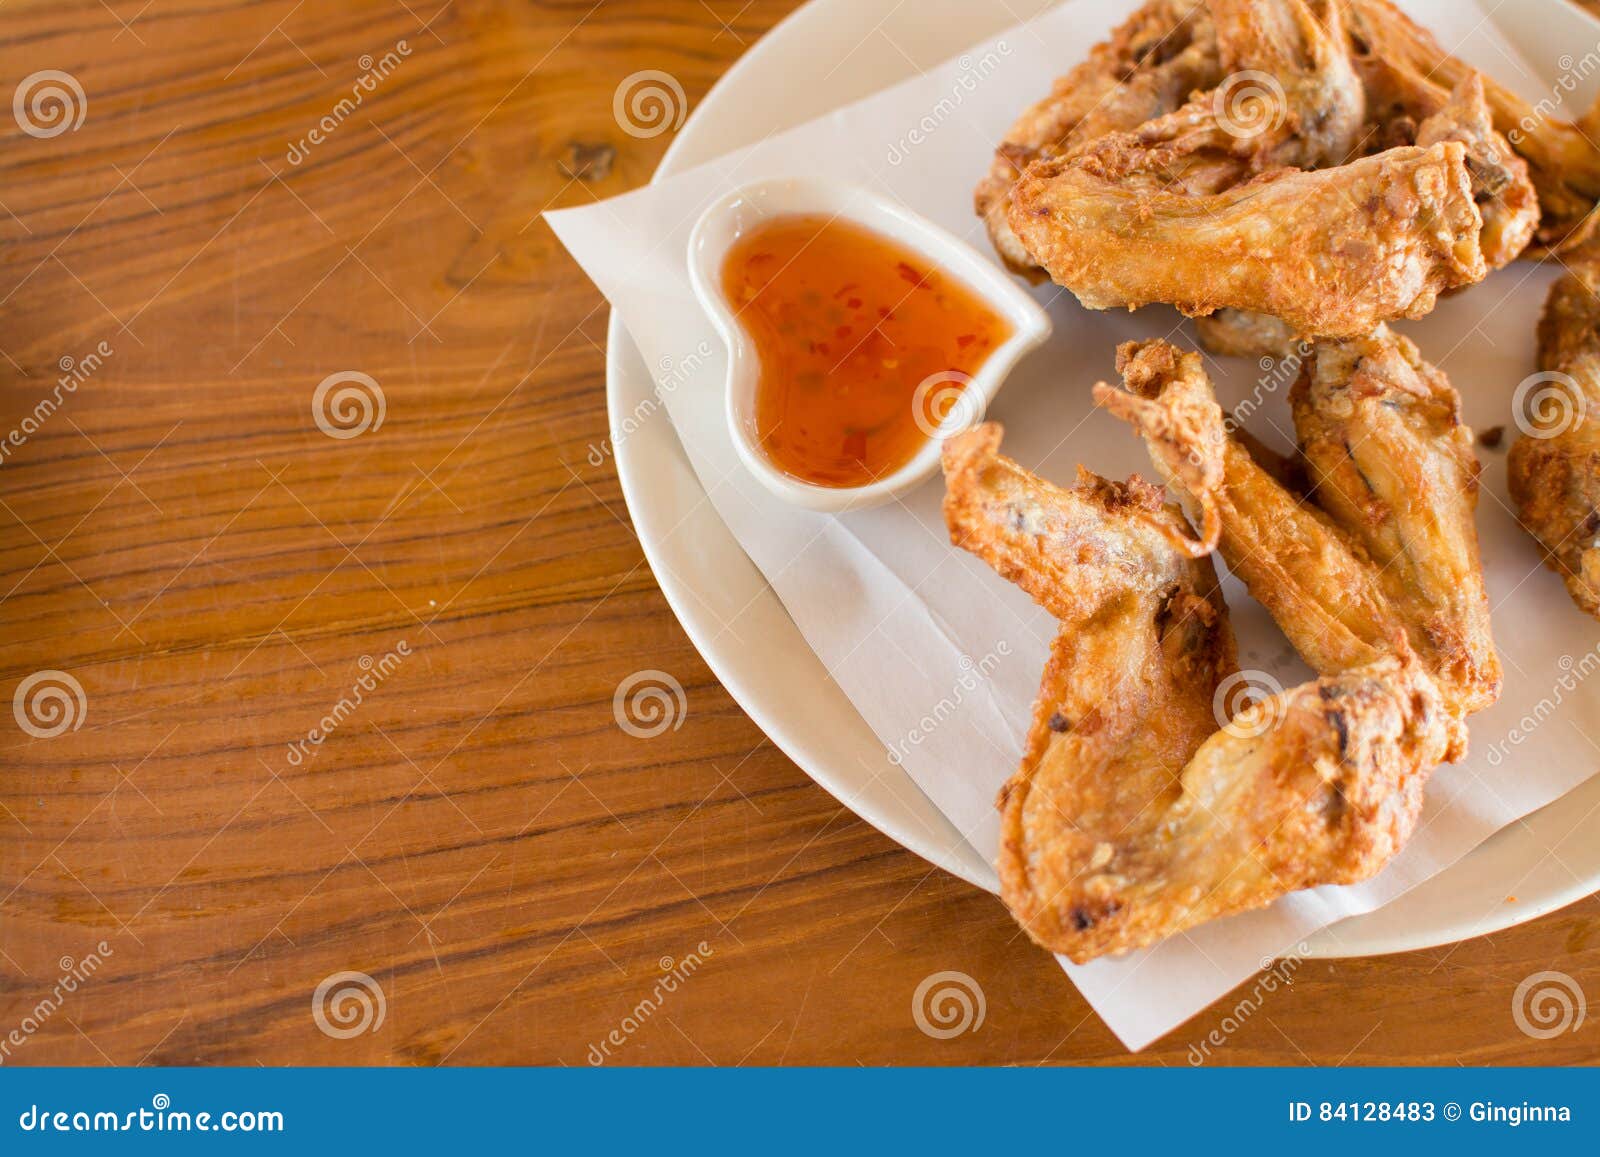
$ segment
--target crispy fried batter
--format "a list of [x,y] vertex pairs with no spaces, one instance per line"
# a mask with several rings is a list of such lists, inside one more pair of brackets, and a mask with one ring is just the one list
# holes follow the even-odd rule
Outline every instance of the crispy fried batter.
[[1183,517],[1137,478],[1118,485],[1081,471],[1077,488],[1061,491],[998,455],[1000,428],[986,424],[945,443],[946,516],[954,540],[1024,587],[1062,623],[1041,686],[1020,769],[1000,794],[1003,817],[1000,869],[1003,899],[1034,940],[1079,962],[1147,945],[1215,917],[1263,906],[1294,889],[1364,879],[1383,867],[1414,827],[1426,777],[1452,746],[1450,719],[1433,681],[1408,654],[1317,681],[1264,700],[1217,731],[1219,694],[1237,666],[1234,642],[1212,564],[1173,549]]
[[[1387,317],[1427,312],[1439,291],[1481,279],[1485,270],[1475,242],[1483,220],[1466,206],[1465,152],[1403,153],[1315,177],[1299,171],[1342,165],[1364,141],[1366,95],[1350,63],[1340,4],[1332,0],[1213,0],[1208,4],[1225,79],[1217,88],[1133,129],[1077,142],[1072,149],[1035,159],[1011,188],[1007,237],[1092,309],[1170,301],[1193,315],[1229,306],[1273,313],[1333,334],[1361,333]],[[1454,123],[1434,131],[1442,140]]]
[[[1213,113],[1225,119],[1225,129],[1236,135],[1244,128],[1244,145],[1257,172],[1284,165],[1309,169],[1337,166],[1353,158],[1364,133],[1367,98],[1350,60],[1342,0],[1211,0],[1210,6],[1217,29],[1217,42],[1227,77],[1219,93],[1210,96]],[[1237,97],[1253,83],[1268,83],[1263,109],[1269,116],[1265,125],[1237,124]]]
[[1130,189],[1065,157],[1039,161],[1029,167],[1013,193],[1010,223],[1019,239],[1057,281],[1093,309],[1166,302],[1193,316],[1231,307],[1279,317],[1296,332],[1348,337],[1368,333],[1387,318],[1424,316],[1441,292],[1478,281],[1488,272],[1478,243],[1483,221],[1473,199],[1463,144],[1443,141],[1428,148],[1401,148],[1322,172],[1279,170],[1210,197]]
[[1365,96],[1348,60],[1338,4],[1321,0],[1214,0],[1209,5],[1225,79],[1216,90],[1196,93],[1184,106],[1127,131],[1109,133],[1085,142],[1071,152],[1077,163],[1105,180],[1128,188],[1203,196],[1219,193],[1255,175],[1287,167],[1314,168],[1341,163],[1352,155],[1363,136]]
[[[1536,237],[1538,251],[1560,251],[1580,243],[1595,227],[1595,205],[1600,197],[1600,109],[1592,110],[1575,123],[1547,117],[1489,78],[1482,81],[1494,128],[1526,162],[1542,213]],[[1347,0],[1347,17],[1356,65],[1370,93],[1375,113],[1381,116],[1385,106],[1412,110],[1438,100],[1475,74],[1473,68],[1446,52],[1428,31],[1419,26],[1387,0]]]
[[[1550,120],[1453,57],[1385,0],[1152,0],[1013,126],[976,194],[976,204],[1005,263],[1037,281],[1041,268],[1094,309],[1168,301],[1194,315],[1231,307],[1279,314],[1304,332],[1346,337],[1368,332],[1381,321],[1428,312],[1439,292],[1469,285],[1523,253],[1535,237],[1541,250],[1569,245],[1586,234],[1600,189],[1600,109],[1575,125]],[[1371,168],[1276,192],[1321,194],[1325,199],[1293,221],[1280,221],[1281,202],[1267,201],[1258,215],[1229,195],[1244,185],[1248,202],[1260,191],[1254,182],[1287,169],[1343,172],[1349,161],[1394,154],[1378,171],[1399,169],[1398,148],[1459,143],[1478,217],[1471,220],[1447,204],[1455,176],[1417,191],[1409,214],[1396,214]],[[1332,199],[1340,192],[1373,215],[1370,243],[1356,239],[1351,214],[1339,215]],[[1302,252],[1324,221],[1343,234],[1337,243]],[[1212,212],[1226,212],[1233,238],[1202,226]],[[1200,260],[1165,267],[1165,258],[1193,248]],[[1378,278],[1374,301],[1343,301]],[[1284,285],[1249,289],[1281,268]],[[1282,308],[1268,311],[1250,302],[1275,296]],[[1207,276],[1221,264],[1223,285],[1211,285]],[[1394,279],[1383,276],[1396,261],[1405,269]],[[1460,234],[1475,232],[1475,255]],[[1300,324],[1319,316],[1330,329]]]
[[1477,471],[1470,431],[1459,422],[1459,400],[1442,374],[1421,359],[1412,343],[1384,329],[1363,340],[1317,342],[1293,394],[1296,427],[1315,484],[1314,503],[1290,493],[1255,462],[1246,448],[1219,427],[1202,436],[1174,444],[1162,415],[1195,410],[1214,396],[1197,354],[1179,352],[1167,342],[1128,343],[1118,353],[1127,391],[1097,385],[1096,400],[1143,433],[1158,468],[1196,510],[1206,503],[1194,490],[1200,462],[1221,461],[1222,485],[1209,499],[1221,518],[1221,554],[1315,670],[1328,675],[1368,666],[1383,655],[1412,650],[1440,685],[1453,716],[1482,710],[1497,698],[1502,675],[1491,637],[1474,521]]
[[[1527,250],[1539,226],[1541,207],[1525,161],[1513,152],[1508,141],[1494,129],[1491,113],[1486,101],[1483,77],[1472,72],[1435,108],[1422,119],[1414,143],[1424,148],[1444,140],[1463,143],[1475,199],[1484,223],[1479,242],[1489,269],[1503,268]],[[1430,105],[1418,104],[1418,113]]]
[[1021,171],[1036,157],[1070,152],[1077,146],[1115,131],[1128,130],[1180,107],[1195,90],[1209,89],[1221,80],[1222,68],[1209,13],[1201,0],[1151,0],[1091,51],[1089,58],[1055,83],[1050,94],[1023,113],[998,147],[990,171],[975,190],[975,210],[986,222],[996,250],[1013,270],[1040,281],[1044,276],[1011,232],[1007,219],[1010,191]]
[[1392,653],[1394,640],[1404,636],[1404,627],[1382,590],[1369,559],[1337,529],[1325,512],[1285,490],[1222,425],[1220,419],[1204,436],[1176,444],[1162,437],[1162,414],[1215,404],[1213,391],[1198,356],[1161,341],[1124,344],[1117,361],[1128,390],[1096,386],[1095,400],[1143,434],[1157,467],[1192,510],[1199,510],[1203,498],[1191,489],[1198,472],[1193,463],[1221,459],[1223,484],[1209,497],[1220,516],[1222,557],[1272,615],[1308,663],[1320,673],[1338,673],[1370,665]]
[[1440,370],[1423,360],[1412,341],[1382,328],[1371,336],[1342,342],[1318,341],[1290,398],[1302,453],[1310,468],[1316,502],[1379,569],[1379,585],[1407,627],[1412,646],[1438,678],[1452,707],[1467,715],[1485,709],[1499,699],[1502,671],[1493,645],[1475,523],[1479,470],[1472,431],[1460,421],[1460,397]]
[[1538,331],[1540,368],[1548,375],[1528,400],[1528,432],[1513,445],[1508,460],[1509,487],[1523,526],[1541,542],[1548,564],[1562,576],[1574,601],[1583,611],[1600,619],[1600,242],[1592,241],[1564,257],[1569,272],[1552,285]]

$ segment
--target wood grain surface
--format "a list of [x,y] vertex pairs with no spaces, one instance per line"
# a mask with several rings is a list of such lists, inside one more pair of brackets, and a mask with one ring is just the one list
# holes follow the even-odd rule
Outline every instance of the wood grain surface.
[[[671,139],[621,132],[611,108],[621,78],[646,67],[671,72],[693,103],[792,0],[157,0],[10,0],[0,8],[1,97],[45,69],[68,74],[66,126],[25,100],[0,149],[0,432],[28,429],[0,463],[0,697],[41,672],[62,672],[27,688],[40,715],[0,718],[0,1063],[586,1064],[618,1064],[1191,1063],[1190,1045],[1217,1030],[1209,1063],[1567,1063],[1595,1058],[1596,1027],[1535,1040],[1513,1023],[1512,992],[1529,973],[1556,968],[1600,996],[1600,904],[1593,899],[1513,931],[1454,947],[1384,959],[1304,963],[1258,1007],[1214,1009],[1132,1058],[993,900],[902,850],[835,803],[767,741],[712,677],[664,603],[634,536],[602,439],[605,304],[538,216],[643,184]],[[985,994],[982,1026],[945,1040],[921,1032],[912,1013],[918,984],[940,970],[967,973]],[[668,672],[686,693],[680,727],[646,738],[618,727],[612,695],[639,670]],[[376,382],[384,407],[356,437],[329,437],[314,417],[318,383],[353,370]],[[352,992],[313,1009],[318,985],[349,971],[372,978],[368,1022]],[[656,999],[664,969],[694,972]]]

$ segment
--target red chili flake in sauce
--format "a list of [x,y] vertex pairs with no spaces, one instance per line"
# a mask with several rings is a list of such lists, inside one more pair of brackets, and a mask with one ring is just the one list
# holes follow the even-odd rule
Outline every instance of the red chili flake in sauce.
[[[855,224],[818,215],[776,217],[756,227],[731,248],[722,271],[724,290],[755,345],[761,365],[755,410],[757,440],[773,464],[793,477],[824,486],[855,487],[890,474],[910,460],[928,439],[922,427],[937,422],[953,403],[959,381],[941,380],[919,397],[918,387],[936,374],[974,374],[1011,332],[1009,325],[965,285],[915,267],[916,256],[898,243]],[[920,425],[914,407],[925,409]]]

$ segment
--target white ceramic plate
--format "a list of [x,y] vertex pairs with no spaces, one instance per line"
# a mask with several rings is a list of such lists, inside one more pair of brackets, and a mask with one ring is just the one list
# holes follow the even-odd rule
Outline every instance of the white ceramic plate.
[[[666,598],[708,664],[739,704],[777,745],[817,782],[890,838],[968,881],[994,892],[996,876],[901,769],[890,763],[876,738],[806,643],[775,595],[708,502],[669,422],[642,423],[615,450],[620,479],[639,539]],[[887,87],[1051,6],[1045,0],[812,0],[750,49],[701,102],[671,147],[656,177],[666,177]],[[1311,956],[1370,955],[1429,947],[1494,932],[1553,911],[1600,889],[1600,781],[1599,775],[1575,792],[1494,836],[1465,859],[1379,911],[1334,925],[1312,938]],[[1559,60],[1566,45],[1596,43],[1599,26],[1560,0],[1503,0],[1494,15],[1504,34],[1533,60]],[[608,404],[614,425],[653,396],[653,379],[614,313],[608,333]],[[723,627],[737,620],[742,643]]]

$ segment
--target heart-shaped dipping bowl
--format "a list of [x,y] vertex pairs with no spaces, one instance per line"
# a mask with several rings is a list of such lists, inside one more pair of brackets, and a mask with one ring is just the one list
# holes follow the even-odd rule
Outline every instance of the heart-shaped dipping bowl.
[[[698,219],[688,243],[688,266],[694,291],[729,348],[729,366],[725,403],[730,434],[744,464],[774,495],[795,506],[819,512],[840,512],[882,504],[916,487],[939,469],[941,441],[981,420],[990,402],[1022,356],[1048,339],[1052,325],[1044,309],[1000,267],[945,230],[894,201],[865,189],[832,181],[786,177],[747,185],[713,203]],[[875,481],[855,487],[828,487],[802,481],[774,466],[759,444],[755,416],[761,368],[756,345],[739,321],[723,289],[723,270],[730,248],[755,227],[775,218],[794,215],[818,215],[852,222],[920,256],[940,272],[959,281],[1011,327],[1011,334],[969,378],[927,442],[905,465]]]

